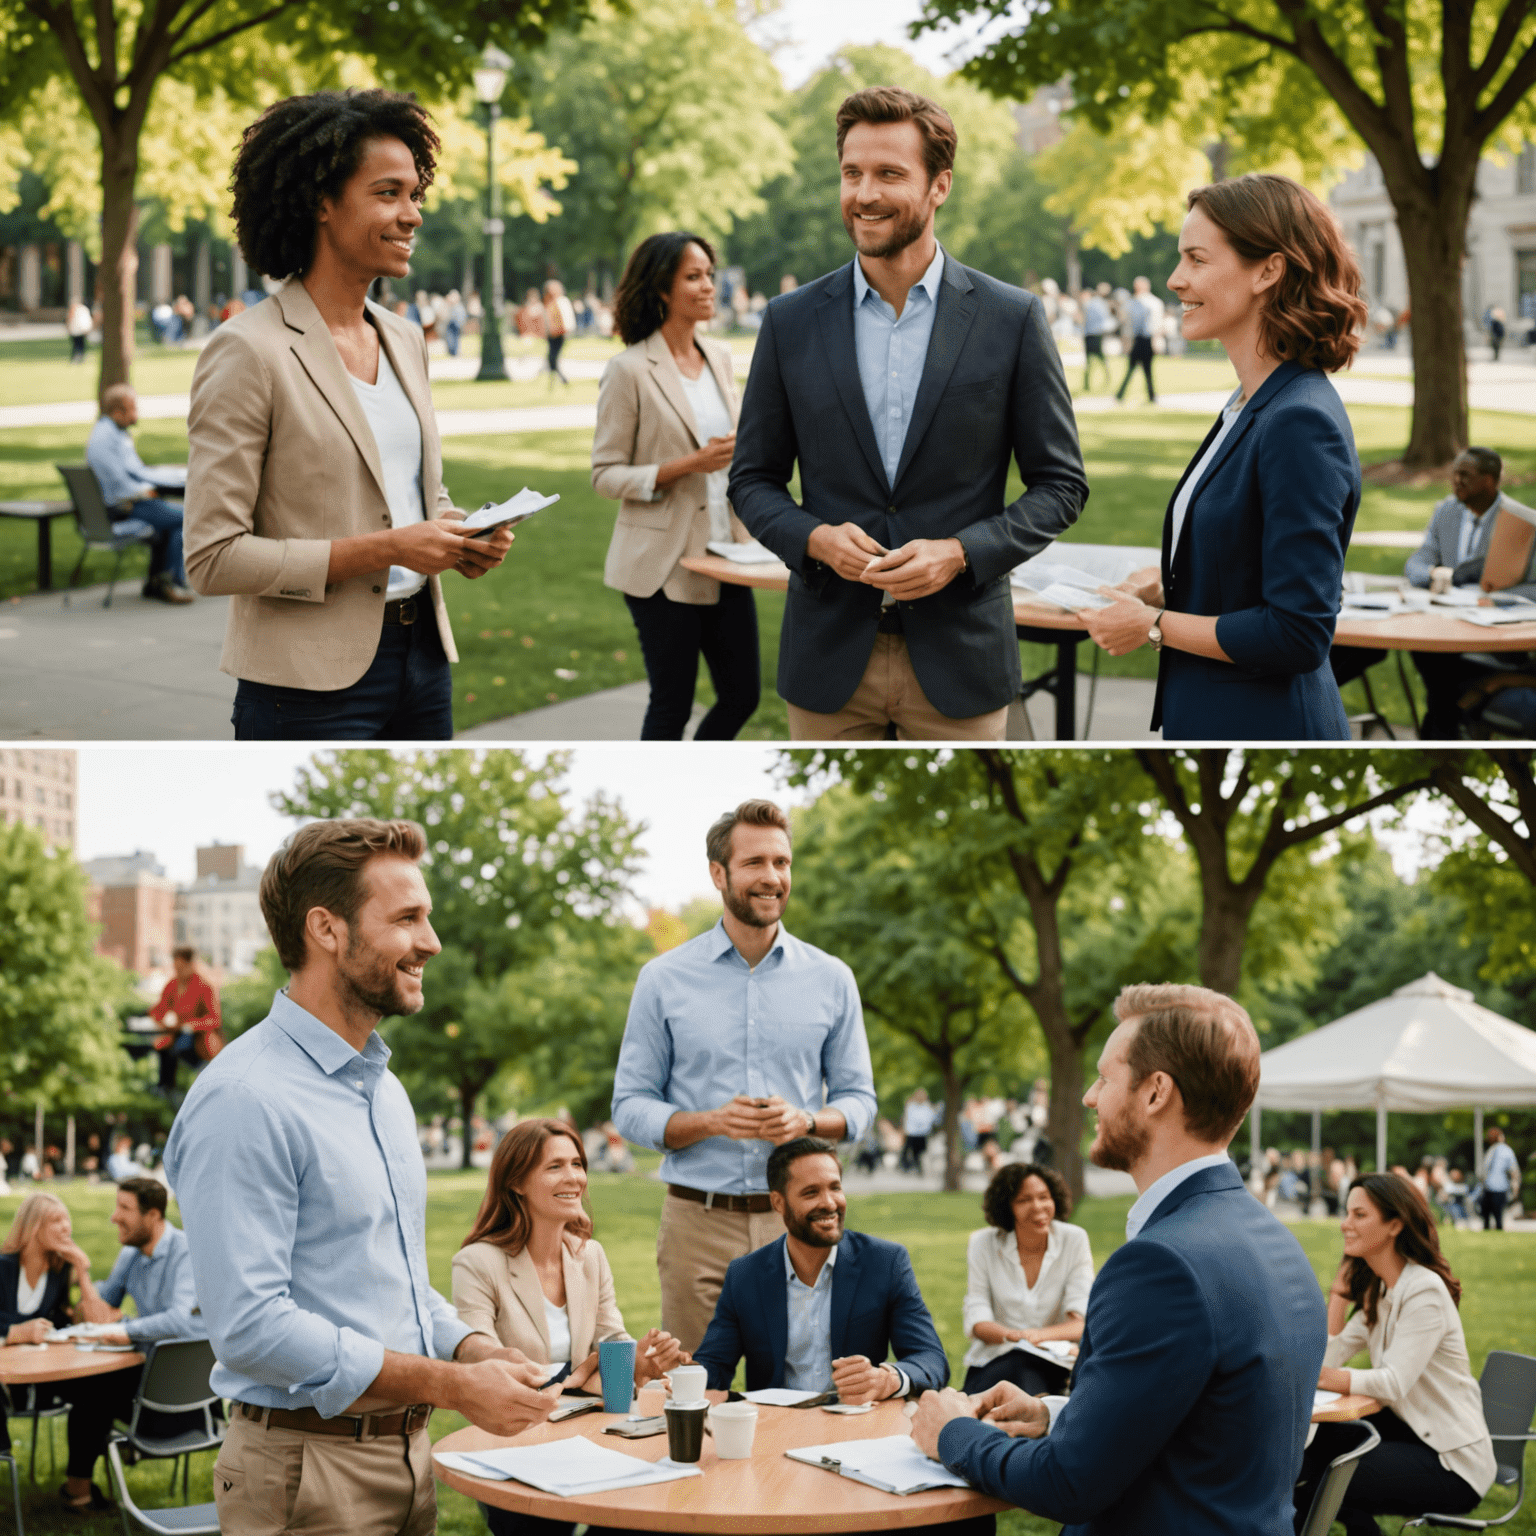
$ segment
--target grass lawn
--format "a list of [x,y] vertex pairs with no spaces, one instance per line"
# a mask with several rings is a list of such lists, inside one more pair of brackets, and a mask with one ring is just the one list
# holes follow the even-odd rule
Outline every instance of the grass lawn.
[[[849,1225],[906,1244],[958,1383],[962,1376],[961,1306],[966,1282],[965,1238],[980,1222],[978,1196],[967,1194],[911,1194],[859,1196],[857,1174],[850,1181]],[[1452,1266],[1466,1286],[1461,1309],[1474,1371],[1494,1347],[1536,1354],[1536,1324],[1528,1302],[1536,1281],[1536,1236],[1446,1231],[1442,1235]],[[664,1189],[654,1180],[632,1176],[594,1175],[590,1200],[596,1231],[610,1257],[626,1325],[634,1335],[659,1324],[659,1291],[653,1245]],[[451,1258],[469,1228],[484,1190],[484,1173],[431,1175],[427,1219],[427,1241],[432,1282],[446,1295],[451,1287]],[[60,1186],[73,1213],[76,1238],[91,1256],[95,1273],[106,1273],[118,1248],[109,1221],[111,1186]],[[109,1536],[119,1528],[114,1517],[65,1517],[53,1507],[54,1483],[41,1474],[36,1490],[24,1482],[26,1528],[36,1536],[67,1531]],[[1096,1263],[1101,1265],[1122,1239],[1127,1200],[1086,1201],[1075,1217],[1089,1232]],[[1294,1228],[1320,1280],[1325,1285],[1337,1265],[1340,1241],[1332,1223],[1305,1223]],[[440,1529],[450,1536],[478,1536],[484,1529],[472,1501],[442,1489]],[[136,1497],[151,1505],[166,1502],[164,1469],[140,1468],[130,1473]],[[1060,1527],[1021,1513],[1009,1513],[999,1520],[1000,1536],[1044,1536]],[[211,1499],[211,1452],[193,1465],[192,1500]],[[1536,1536],[1536,1509],[1528,1509],[1507,1528],[1513,1536]],[[431,1427],[435,1439],[464,1423],[454,1415],[437,1414]],[[24,1462],[28,1427],[13,1421],[12,1434]],[[1509,1507],[1506,1495],[1494,1495],[1480,1510],[1487,1515]],[[0,1222],[8,1223],[20,1197],[0,1199]],[[62,1455],[63,1430],[54,1429]]]

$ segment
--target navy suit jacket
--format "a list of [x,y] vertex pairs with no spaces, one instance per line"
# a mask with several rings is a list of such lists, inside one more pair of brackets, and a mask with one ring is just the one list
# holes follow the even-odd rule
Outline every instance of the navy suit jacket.
[[[900,1244],[845,1230],[833,1270],[830,1324],[831,1359],[862,1354],[878,1366],[890,1354],[907,1374],[915,1392],[941,1389],[949,1379],[948,1361],[915,1278],[908,1253]],[[742,1355],[746,1356],[747,1390],[783,1386],[788,1336],[788,1311],[784,1237],[730,1263],[714,1316],[693,1361],[708,1368],[710,1389],[729,1389]]]
[[73,1272],[69,1264],[49,1272],[41,1304],[36,1312],[23,1315],[18,1310],[18,1290],[21,1267],[20,1254],[0,1254],[0,1341],[12,1325],[46,1317],[57,1327],[64,1327],[70,1323],[69,1294]]
[[[1162,564],[1165,601],[1172,612],[1219,616],[1215,634],[1231,664],[1164,647],[1161,652],[1152,726],[1168,740],[1349,740],[1351,732],[1328,659],[1341,599],[1344,559],[1361,496],[1361,474],[1347,412],[1323,372],[1288,361],[1277,368],[1252,396],[1192,494],[1177,549],[1171,547],[1172,499],[1165,517]],[[1218,418],[1178,485],[1203,457],[1220,424]]]
[[[734,509],[753,536],[784,560],[791,573],[782,629],[777,686],[784,699],[811,712],[834,713],[852,698],[873,653],[883,594],[807,557],[807,541],[818,524],[855,523],[888,550],[917,538],[960,538],[970,567],[937,593],[899,606],[913,669],[929,702],[952,719],[1002,708],[1019,694],[1020,666],[1008,572],[1071,527],[1089,495],[1061,358],[1036,297],[957,263],[946,251],[933,329],[894,485],[887,480],[860,379],[854,335],[852,263],[768,304],[740,412],[729,492]],[[1004,503],[1010,458],[1015,459],[1027,490],[1017,501]],[[787,492],[798,459],[801,501]]]
[[940,1458],[981,1490],[1069,1527],[1063,1536],[1233,1536],[1293,1536],[1293,1496],[1327,1337],[1325,1304],[1317,1280],[1295,1237],[1247,1192],[1234,1165],[1196,1172],[1163,1200],[1138,1236],[1109,1257],[1092,1286],[1071,1397],[1048,1436],[1033,1440],[1009,1437],[973,1419],[952,1420],[939,1436]]

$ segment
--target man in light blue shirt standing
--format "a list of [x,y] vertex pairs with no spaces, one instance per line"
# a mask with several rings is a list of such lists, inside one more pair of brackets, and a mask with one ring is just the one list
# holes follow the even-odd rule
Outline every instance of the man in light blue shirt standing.
[[129,430],[138,420],[137,394],[129,384],[110,384],[102,394],[101,413],[87,441],[86,460],[96,477],[110,517],[115,522],[133,518],[151,525],[156,531],[143,595],[178,604],[194,602],[195,596],[188,587],[183,557],[183,507],[181,501],[163,494],[139,456]]
[[691,1351],[703,1340],[730,1262],[778,1238],[785,1229],[769,1198],[766,1171],[770,1148],[808,1134],[836,1141],[861,1137],[877,1108],[857,985],[847,965],[786,933],[781,920],[790,892],[791,848],[788,819],[778,805],[753,799],[717,820],[707,834],[708,867],[726,908],[715,928],[647,963],[637,980],[616,1070],[611,1118],[626,1140],[665,1152],[661,1173],[668,1185],[657,1242],[663,1327]]
[[1504,1209],[1519,1188],[1519,1160],[1505,1140],[1503,1130],[1495,1125],[1487,1131],[1488,1148],[1484,1162],[1481,1210],[1484,1220],[1484,1230],[1504,1230]]
[[488,1335],[472,1332],[429,1283],[425,1245],[426,1179],[411,1105],[375,1027],[383,1017],[420,1011],[423,967],[442,948],[429,922],[431,900],[419,868],[426,837],[415,823],[341,819],[309,823],[272,856],[259,888],[263,915],[290,980],[265,1020],[235,1040],[199,1075],[172,1128],[164,1161],[184,1216],[198,1298],[219,1363],[212,1376],[214,1390],[232,1400],[230,1431],[215,1468],[215,1499],[224,1536],[264,1536],[301,1527],[310,1536],[427,1536],[437,1525],[427,1421],[434,1406],[452,1408],[493,1433],[507,1436],[546,1418],[555,1399],[533,1389],[543,1373]]

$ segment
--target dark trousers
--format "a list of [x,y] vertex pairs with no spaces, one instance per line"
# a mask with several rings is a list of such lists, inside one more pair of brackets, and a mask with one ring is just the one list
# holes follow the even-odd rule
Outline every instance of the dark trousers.
[[962,1390],[968,1395],[980,1395],[1003,1381],[1009,1382],[1032,1396],[1042,1396],[1061,1392],[1070,1373],[1069,1366],[1054,1367],[1016,1350],[1011,1350],[984,1365],[968,1368]]
[[1138,336],[1133,338],[1125,377],[1117,393],[1117,399],[1123,399],[1135,369],[1139,366],[1144,369],[1149,403],[1156,400],[1152,373],[1153,351],[1152,338],[1148,336]]
[[1428,740],[1452,740],[1460,737],[1460,717],[1456,702],[1472,683],[1487,675],[1486,671],[1458,653],[1410,652],[1412,661],[1426,687],[1427,700],[1419,737]]
[[701,720],[695,740],[732,740],[758,707],[761,686],[758,630],[752,589],[723,583],[718,604],[702,605],[675,602],[659,591],[647,599],[626,595],[625,600],[635,623],[650,685],[650,698],[642,729],[642,740],[681,740],[693,706],[701,652],[717,695],[717,702]]
[[1336,684],[1341,688],[1347,683],[1360,677],[1372,666],[1383,660],[1387,654],[1385,650],[1352,646],[1342,646],[1334,645],[1330,650],[1329,660]]
[[554,377],[559,377],[562,382],[568,385],[569,381],[560,369],[559,360],[565,340],[565,334],[547,337],[547,361],[552,385]]
[[1084,340],[1085,361],[1084,390],[1090,389],[1093,373],[1093,361],[1097,359],[1103,372],[1106,385],[1112,381],[1104,353],[1102,333],[1097,335],[1085,335]]
[[[122,1370],[69,1383],[68,1396],[73,1405],[68,1417],[68,1477],[90,1479],[97,1461],[104,1453],[115,1420],[129,1421],[143,1368],[136,1366]],[[169,1414],[146,1410],[139,1416],[138,1431],[145,1439],[164,1438],[204,1428],[202,1411]]]
[[1485,1188],[1481,1197],[1481,1208],[1484,1230],[1504,1230],[1504,1215],[1509,1196],[1508,1192],[1490,1190]]
[[[480,1508],[492,1536],[573,1536],[576,1527],[574,1522],[548,1519],[514,1512],[482,1504]],[[614,1528],[603,1528],[587,1526],[588,1536],[632,1536],[632,1533]]]
[[[87,339],[86,335],[75,335],[71,338],[71,352],[69,360],[72,363],[81,363],[85,361]],[[1497,351],[1494,358],[1497,360]]]
[[166,1091],[175,1089],[178,1066],[184,1063],[195,1071],[202,1065],[196,1046],[195,1034],[179,1034],[159,1053],[159,1086]]
[[899,1158],[899,1169],[904,1170],[909,1167],[916,1172],[921,1172],[922,1159],[926,1152],[928,1137],[924,1135],[907,1134]]
[[324,692],[239,680],[232,715],[236,740],[447,740],[453,738],[451,670],[441,642],[429,592],[425,588],[416,599],[416,621],[411,624],[383,624],[375,658],[361,679],[345,688]]
[[[1349,1536],[1379,1536],[1376,1514],[1417,1515],[1429,1512],[1465,1515],[1480,1502],[1478,1492],[1460,1476],[1444,1469],[1437,1452],[1421,1440],[1392,1410],[1384,1407],[1369,1419],[1383,1442],[1358,1462],[1337,1517]],[[1316,1434],[1304,1455],[1301,1475],[1295,1490],[1295,1521],[1298,1532],[1305,1523],[1314,1495],[1331,1461],[1358,1444],[1358,1431],[1346,1424],[1318,1424]]]
[[150,547],[149,582],[162,575],[168,575],[178,586],[186,586],[187,581],[183,558],[183,508],[181,503],[160,498],[144,498],[132,503],[126,511],[114,514],[114,522],[135,517],[155,529],[156,535]]

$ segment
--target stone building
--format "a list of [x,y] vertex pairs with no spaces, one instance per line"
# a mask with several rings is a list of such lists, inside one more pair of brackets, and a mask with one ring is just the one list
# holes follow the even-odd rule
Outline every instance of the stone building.
[[256,955],[271,942],[259,905],[260,868],[245,863],[243,846],[219,843],[197,849],[197,878],[177,891],[175,906],[175,942],[196,947],[207,971],[216,971],[222,976],[244,975],[253,968]]
[[38,829],[50,845],[74,851],[76,847],[77,752],[71,749],[0,748],[0,818],[7,826],[20,822]]

